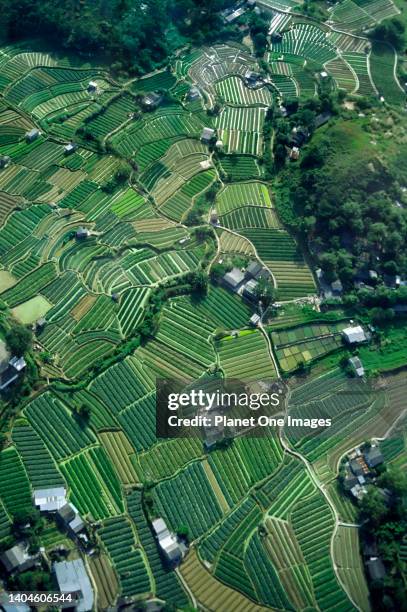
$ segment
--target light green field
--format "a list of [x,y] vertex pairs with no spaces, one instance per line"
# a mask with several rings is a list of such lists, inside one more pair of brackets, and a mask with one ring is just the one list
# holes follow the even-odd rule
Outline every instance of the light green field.
[[52,308],[52,304],[46,300],[43,296],[39,295],[32,298],[12,309],[13,316],[23,324],[29,324],[33,323],[43,316]]
[[16,283],[16,281],[12,275],[8,272],[4,270],[0,270],[0,292],[2,292],[11,287]]

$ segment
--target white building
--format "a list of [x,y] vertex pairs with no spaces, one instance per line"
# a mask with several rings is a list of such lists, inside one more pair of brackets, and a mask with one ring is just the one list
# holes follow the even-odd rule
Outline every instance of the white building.
[[205,127],[204,127],[201,134],[201,141],[204,143],[209,144],[212,139],[215,135],[215,130],[211,128]]
[[361,326],[352,326],[354,327],[345,328],[342,333],[345,340],[350,344],[361,343],[367,340],[364,330]]
[[38,489],[34,490],[34,505],[39,508],[40,512],[54,512],[58,510],[63,507],[66,503],[66,489],[63,487],[53,487],[55,488]]
[[155,534],[158,540],[159,546],[162,551],[169,562],[173,564],[176,564],[180,562],[183,556],[181,548],[176,535],[170,532],[163,518],[158,518],[151,523]]
[[359,357],[355,356],[355,357],[350,358],[348,362],[350,366],[354,369],[355,372],[358,377],[363,377],[364,375],[364,368],[362,363]]

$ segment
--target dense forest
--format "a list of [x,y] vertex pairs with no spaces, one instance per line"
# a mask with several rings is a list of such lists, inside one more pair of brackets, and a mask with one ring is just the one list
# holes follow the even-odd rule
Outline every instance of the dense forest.
[[407,214],[404,208],[396,204],[402,196],[401,186],[405,184],[407,177],[402,159],[379,155],[369,140],[369,133],[357,123],[342,120],[312,137],[299,164],[291,165],[283,170],[281,182],[284,186],[283,205],[282,213],[285,221],[298,233],[309,246],[312,255],[324,272],[329,283],[339,277],[345,287],[352,288],[354,279],[363,278],[367,270],[372,269],[381,276],[392,277],[405,274],[407,269],[406,251],[407,243]]
[[231,4],[231,0],[207,0],[203,3],[199,0],[60,0],[56,2],[52,0],[0,0],[2,28],[7,39],[12,41],[40,36],[63,48],[85,55],[89,53],[111,57],[118,68],[122,67],[136,74],[146,72],[160,65],[174,49],[186,42],[202,43],[211,41],[219,37],[223,31],[226,37],[229,31],[221,19],[218,11]]

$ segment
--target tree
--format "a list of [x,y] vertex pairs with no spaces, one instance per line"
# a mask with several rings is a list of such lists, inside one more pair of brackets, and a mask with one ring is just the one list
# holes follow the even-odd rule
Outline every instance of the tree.
[[202,295],[206,294],[208,289],[208,277],[203,271],[199,270],[198,271],[190,273],[187,278],[188,282],[191,284],[192,292]]
[[10,352],[13,356],[21,357],[27,352],[31,349],[32,341],[32,332],[26,327],[22,325],[15,325],[7,332],[5,338],[7,347]]
[[267,279],[261,277],[258,282],[255,288],[255,294],[258,299],[262,301],[263,305],[266,307],[270,305],[276,298],[276,292],[271,280]]
[[361,500],[360,505],[360,513],[363,520],[367,520],[369,525],[373,528],[377,527],[387,514],[388,510],[382,494],[381,494],[379,489],[371,487]]
[[376,26],[369,35],[372,40],[379,40],[383,42],[389,43],[395,47],[399,51],[403,51],[405,44],[405,25],[399,18],[395,17],[387,21]]

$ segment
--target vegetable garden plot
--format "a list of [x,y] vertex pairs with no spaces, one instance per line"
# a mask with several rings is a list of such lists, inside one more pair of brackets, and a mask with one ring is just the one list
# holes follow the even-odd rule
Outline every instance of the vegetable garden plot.
[[92,432],[88,429],[82,429],[65,407],[57,398],[47,391],[33,400],[28,404],[24,410],[24,414],[37,433],[43,440],[53,457],[58,461],[78,452],[86,446],[95,442],[95,438]]
[[158,597],[181,608],[187,605],[189,601],[185,593],[181,583],[174,571],[168,568],[164,567],[158,551],[156,540],[148,524],[143,510],[142,501],[142,492],[135,490],[127,498],[127,504],[128,512],[136,528],[138,537],[146,555],[153,575],[156,588],[156,593]]
[[291,29],[283,33],[283,40],[280,42],[271,42],[271,51],[281,55],[288,54],[296,55],[315,62],[321,66],[331,59],[337,56],[336,48],[328,41],[323,30],[314,25],[302,23],[298,23],[293,25]]
[[121,131],[119,135],[114,135],[111,140],[118,152],[126,156],[131,155],[136,155],[136,152],[147,144],[169,138],[179,138],[183,135],[193,137],[198,137],[203,126],[201,122],[195,117],[187,113],[177,110],[174,112],[170,112],[166,115],[153,114],[137,122],[133,125]]
[[339,88],[344,89],[349,92],[353,92],[357,89],[358,85],[357,77],[351,69],[348,63],[344,59],[340,58],[336,58],[326,63],[325,68],[329,75],[334,79],[336,83]]
[[103,401],[115,415],[122,410],[151,391],[153,383],[151,377],[141,366],[138,360],[134,358],[129,358],[116,364],[107,369],[104,373],[98,376],[90,385],[89,390]]
[[216,206],[218,214],[223,215],[236,208],[249,205],[271,207],[272,205],[268,188],[265,184],[253,181],[253,182],[234,184],[236,185],[228,185],[217,195]]
[[379,42],[374,42],[372,46],[372,51],[369,60],[372,79],[380,95],[382,95],[389,104],[402,104],[405,99],[405,92],[400,85],[394,73],[397,60],[396,54],[391,47]]
[[213,491],[208,481],[203,467],[200,462],[194,462],[172,479],[163,481],[154,488],[153,493],[156,506],[161,515],[166,518],[171,529],[176,530],[178,526],[184,524],[188,526],[191,539],[195,539],[204,533],[222,517],[222,513]]
[[334,605],[341,606],[341,610],[353,610],[353,606],[338,583],[334,572],[330,555],[330,543],[334,522],[332,514],[329,507],[320,493],[316,493],[314,497],[299,502],[294,509],[291,516],[291,521],[302,552],[310,572],[317,603],[321,609],[328,609]]
[[85,129],[96,138],[104,138],[110,133],[118,128],[124,123],[129,120],[129,115],[135,110],[136,106],[134,98],[128,94],[112,100],[105,109],[101,109],[100,113],[97,116],[86,123]]
[[274,367],[268,352],[266,342],[260,331],[256,330],[254,331],[240,332],[237,337],[230,336],[220,341],[217,347],[219,352],[220,362],[221,366],[227,377],[244,381],[255,380],[259,380],[262,378],[273,379],[276,375]]
[[[0,458],[0,497],[9,515],[12,515],[20,511],[24,512],[32,510],[32,502],[31,489],[29,481],[21,459],[19,455],[14,447],[10,447],[2,451]],[[0,514],[0,523],[6,531],[6,520]]]
[[269,90],[264,87],[260,89],[251,89],[247,88],[242,79],[236,76],[232,76],[218,82],[215,87],[217,94],[223,98],[226,102],[230,104],[250,106],[251,105],[257,105],[270,106],[272,101],[272,96]]
[[238,230],[244,228],[271,228],[276,229],[280,227],[280,225],[277,214],[274,210],[249,206],[245,206],[220,217],[219,220],[219,225],[232,230]]
[[89,515],[96,521],[123,512],[123,503],[120,483],[109,458],[102,447],[94,447],[60,464],[60,468],[70,487],[70,499],[78,509],[83,516]]
[[304,261],[302,254],[295,242],[287,232],[283,230],[251,229],[246,229],[239,232],[244,236],[248,238],[256,248],[258,254],[269,267],[272,271],[277,282],[277,286],[279,291],[279,299],[283,300],[315,293],[315,284],[310,270]]
[[311,580],[306,564],[294,532],[290,523],[279,519],[267,518],[266,525],[268,533],[265,543],[265,547],[275,568],[278,573],[281,583],[289,599],[296,609],[302,609],[308,607],[313,607],[315,604]]
[[98,533],[112,561],[119,580],[122,596],[127,597],[144,594],[152,591],[149,574],[141,548],[136,548],[134,535],[129,520],[125,518],[117,518],[106,522]]
[[203,456],[204,452],[202,441],[196,438],[184,438],[161,441],[139,456],[140,468],[144,480],[153,481],[157,482],[162,479],[171,476],[175,474],[188,463],[195,459]]
[[253,178],[259,178],[262,174],[260,168],[256,162],[255,158],[248,155],[227,155],[221,157],[220,163],[221,167],[231,180],[245,180]]
[[387,18],[397,15],[399,11],[392,0],[343,0],[333,7],[329,21],[350,32],[358,32],[366,29]]
[[355,53],[349,53],[351,52],[342,54],[343,59],[348,63],[355,72],[359,83],[356,93],[365,96],[374,95],[377,93],[376,88],[373,84],[369,75],[367,62],[369,61],[368,56]]

